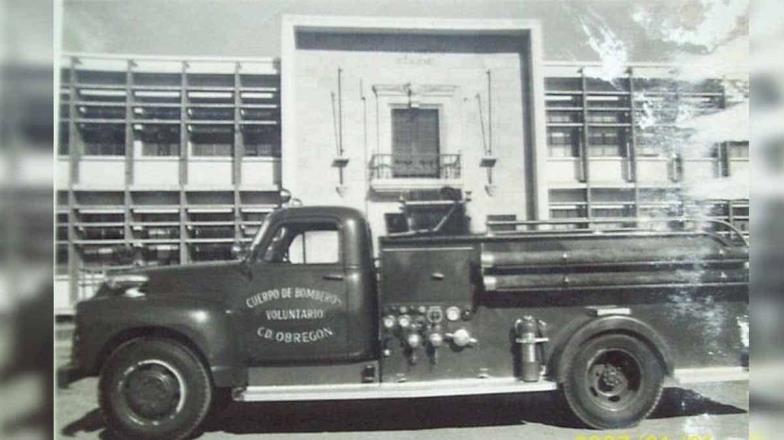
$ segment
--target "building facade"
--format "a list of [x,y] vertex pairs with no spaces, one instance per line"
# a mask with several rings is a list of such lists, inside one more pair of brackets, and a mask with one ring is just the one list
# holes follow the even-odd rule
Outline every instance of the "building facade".
[[[283,134],[286,156],[283,166],[283,183],[307,204],[320,203],[347,204],[364,211],[375,231],[385,230],[386,214],[398,212],[398,200],[412,192],[422,193],[448,186],[460,190],[471,199],[466,206],[472,230],[481,232],[486,216],[509,214],[521,219],[541,217],[546,211],[546,192],[537,190],[545,184],[536,162],[544,158],[544,96],[538,23],[496,20],[477,22],[461,20],[407,20],[289,17],[284,19],[282,44]],[[318,170],[318,178],[309,178],[304,169]],[[437,212],[439,199],[434,197],[430,209]]]
[[90,293],[89,289],[107,268],[146,264],[174,264],[230,258],[231,243],[249,241],[266,214],[277,206],[280,184],[279,73],[275,60],[174,60],[170,59],[66,56],[62,61],[60,82],[59,127],[56,168],[57,206],[57,268],[55,308],[66,311],[75,300]]
[[[386,231],[401,199],[416,200],[422,210],[436,214],[445,206],[437,191],[446,186],[462,191],[472,233],[494,232],[500,221],[668,216],[695,213],[726,219],[747,230],[748,190],[740,187],[722,197],[691,197],[691,186],[728,181],[743,182],[748,168],[748,143],[743,134],[722,140],[691,142],[694,128],[682,122],[718,116],[747,98],[742,78],[706,78],[684,82],[672,65],[634,64],[609,77],[589,63],[552,63],[542,59],[540,30],[536,21],[484,20],[358,19],[283,16],[281,59],[219,60],[65,54],[61,64],[57,164],[57,248],[56,309],[64,311],[86,294],[107,268],[140,265],[161,265],[228,259],[232,244],[250,240],[266,214],[279,204],[278,190],[286,187],[306,205],[335,204],[352,206],[366,213],[377,237]],[[585,225],[562,223],[555,227],[581,227]]]

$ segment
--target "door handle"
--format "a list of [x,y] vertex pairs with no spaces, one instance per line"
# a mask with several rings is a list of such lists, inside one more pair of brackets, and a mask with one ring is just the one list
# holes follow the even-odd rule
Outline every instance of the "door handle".
[[341,281],[345,279],[345,278],[343,274],[335,273],[329,273],[331,274],[327,274],[323,275],[323,279],[328,280],[337,281]]

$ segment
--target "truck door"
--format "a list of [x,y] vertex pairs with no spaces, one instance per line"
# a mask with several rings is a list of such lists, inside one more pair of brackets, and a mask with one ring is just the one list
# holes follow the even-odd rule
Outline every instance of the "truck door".
[[336,219],[291,219],[279,222],[271,227],[272,239],[256,255],[250,269],[250,290],[239,303],[236,313],[240,316],[245,350],[250,365],[282,361],[339,360],[345,356],[347,347],[347,288],[343,238],[340,226]]

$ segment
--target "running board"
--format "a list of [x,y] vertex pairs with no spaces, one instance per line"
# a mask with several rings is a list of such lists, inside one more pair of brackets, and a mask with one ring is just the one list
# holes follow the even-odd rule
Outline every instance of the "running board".
[[[553,391],[558,389],[558,384],[550,380],[529,383],[512,378],[499,378],[497,379],[468,379],[394,383],[344,384],[281,386],[252,386],[236,389],[233,395],[234,400],[242,402],[281,401],[355,400],[366,399],[395,399],[518,393]],[[741,367],[715,367],[711,368],[676,369],[672,378],[667,379],[666,387],[676,387],[682,384],[735,381],[747,381],[749,377],[749,369]]]
[[244,402],[273,401],[346,400],[373,399],[394,399],[495,394],[537,392],[557,390],[558,386],[555,382],[547,380],[530,383],[511,378],[501,378],[497,379],[468,379],[419,382],[327,385],[303,386],[250,386],[244,389],[235,389],[234,400]]

